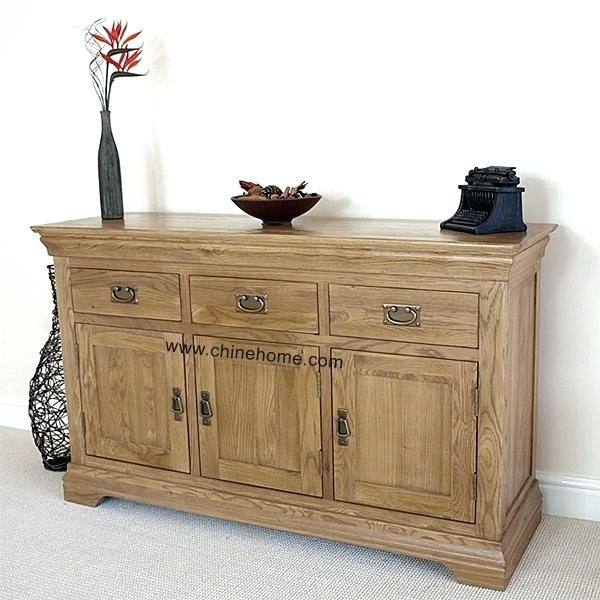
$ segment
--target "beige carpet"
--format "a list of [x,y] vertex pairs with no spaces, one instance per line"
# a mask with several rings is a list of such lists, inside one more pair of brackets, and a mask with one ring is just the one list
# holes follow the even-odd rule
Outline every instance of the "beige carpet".
[[28,432],[0,427],[0,599],[5,600],[79,600],[96,599],[109,600],[268,599],[395,600],[504,599],[600,600],[600,523],[545,517],[505,593],[457,585],[446,568],[437,564],[376,551],[125,502],[111,499],[96,509],[65,503],[61,494],[61,475],[43,470]]

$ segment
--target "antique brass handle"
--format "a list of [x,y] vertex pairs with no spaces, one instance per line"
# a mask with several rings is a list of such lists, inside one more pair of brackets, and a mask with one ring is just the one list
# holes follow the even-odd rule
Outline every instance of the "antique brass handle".
[[111,301],[119,303],[131,303],[138,304],[137,287],[125,284],[116,284],[111,286]]
[[348,409],[339,409],[338,412],[336,432],[337,433],[338,443],[341,446],[348,446],[351,433],[348,420]]
[[383,312],[383,323],[389,325],[413,327],[421,327],[421,318],[420,316],[421,306],[415,305],[382,304]]
[[236,311],[239,312],[261,314],[267,313],[267,301],[268,295],[264,293],[252,292],[250,293],[236,293]]
[[171,412],[173,413],[175,421],[182,421],[184,412],[183,402],[181,396],[181,388],[173,388],[173,393],[171,401]]
[[202,419],[202,424],[205,426],[210,426],[213,415],[212,409],[210,401],[210,394],[206,391],[201,391],[201,396],[199,410],[200,416]]

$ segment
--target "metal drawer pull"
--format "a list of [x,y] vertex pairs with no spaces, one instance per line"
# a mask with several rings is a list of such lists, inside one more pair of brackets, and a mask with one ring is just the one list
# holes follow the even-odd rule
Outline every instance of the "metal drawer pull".
[[111,286],[111,301],[119,303],[131,303],[138,304],[137,288],[136,286],[132,286],[125,284],[117,284]]
[[211,426],[211,419],[213,415],[212,409],[210,401],[210,394],[206,391],[201,391],[201,395],[199,411],[200,415],[202,419],[202,425],[207,426]]
[[183,402],[181,396],[181,388],[173,388],[173,395],[171,401],[171,412],[173,413],[175,421],[182,421],[184,412]]
[[421,306],[417,305],[408,305],[382,304],[383,310],[383,323],[389,325],[413,327],[421,327]]
[[254,292],[250,293],[236,293],[236,311],[239,312],[261,314],[267,313],[267,301],[268,295],[264,293],[257,293]]
[[348,446],[351,433],[348,421],[348,409],[338,409],[337,428],[337,432],[338,444],[341,446]]

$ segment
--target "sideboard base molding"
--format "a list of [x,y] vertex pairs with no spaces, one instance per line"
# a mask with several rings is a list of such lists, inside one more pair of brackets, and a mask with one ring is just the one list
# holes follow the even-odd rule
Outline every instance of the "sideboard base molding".
[[499,542],[452,533],[443,533],[340,513],[333,518],[330,512],[288,504],[187,484],[175,484],[148,477],[89,467],[71,463],[63,480],[65,500],[90,507],[98,506],[105,498],[110,497],[281,530],[402,554],[443,563],[460,583],[500,590],[505,589],[526,547],[541,519],[541,506],[542,498],[536,479],[531,485],[508,527]]

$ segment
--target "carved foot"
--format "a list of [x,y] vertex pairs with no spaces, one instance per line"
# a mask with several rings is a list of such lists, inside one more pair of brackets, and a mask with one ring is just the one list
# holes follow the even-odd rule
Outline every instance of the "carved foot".
[[512,573],[507,573],[505,569],[484,567],[473,564],[463,565],[465,564],[444,563],[452,572],[456,580],[462,584],[492,589],[500,591],[504,590],[508,584]]
[[91,507],[95,507],[101,504],[105,500],[105,495],[92,488],[82,487],[73,488],[72,486],[64,484],[64,499],[69,502]]

